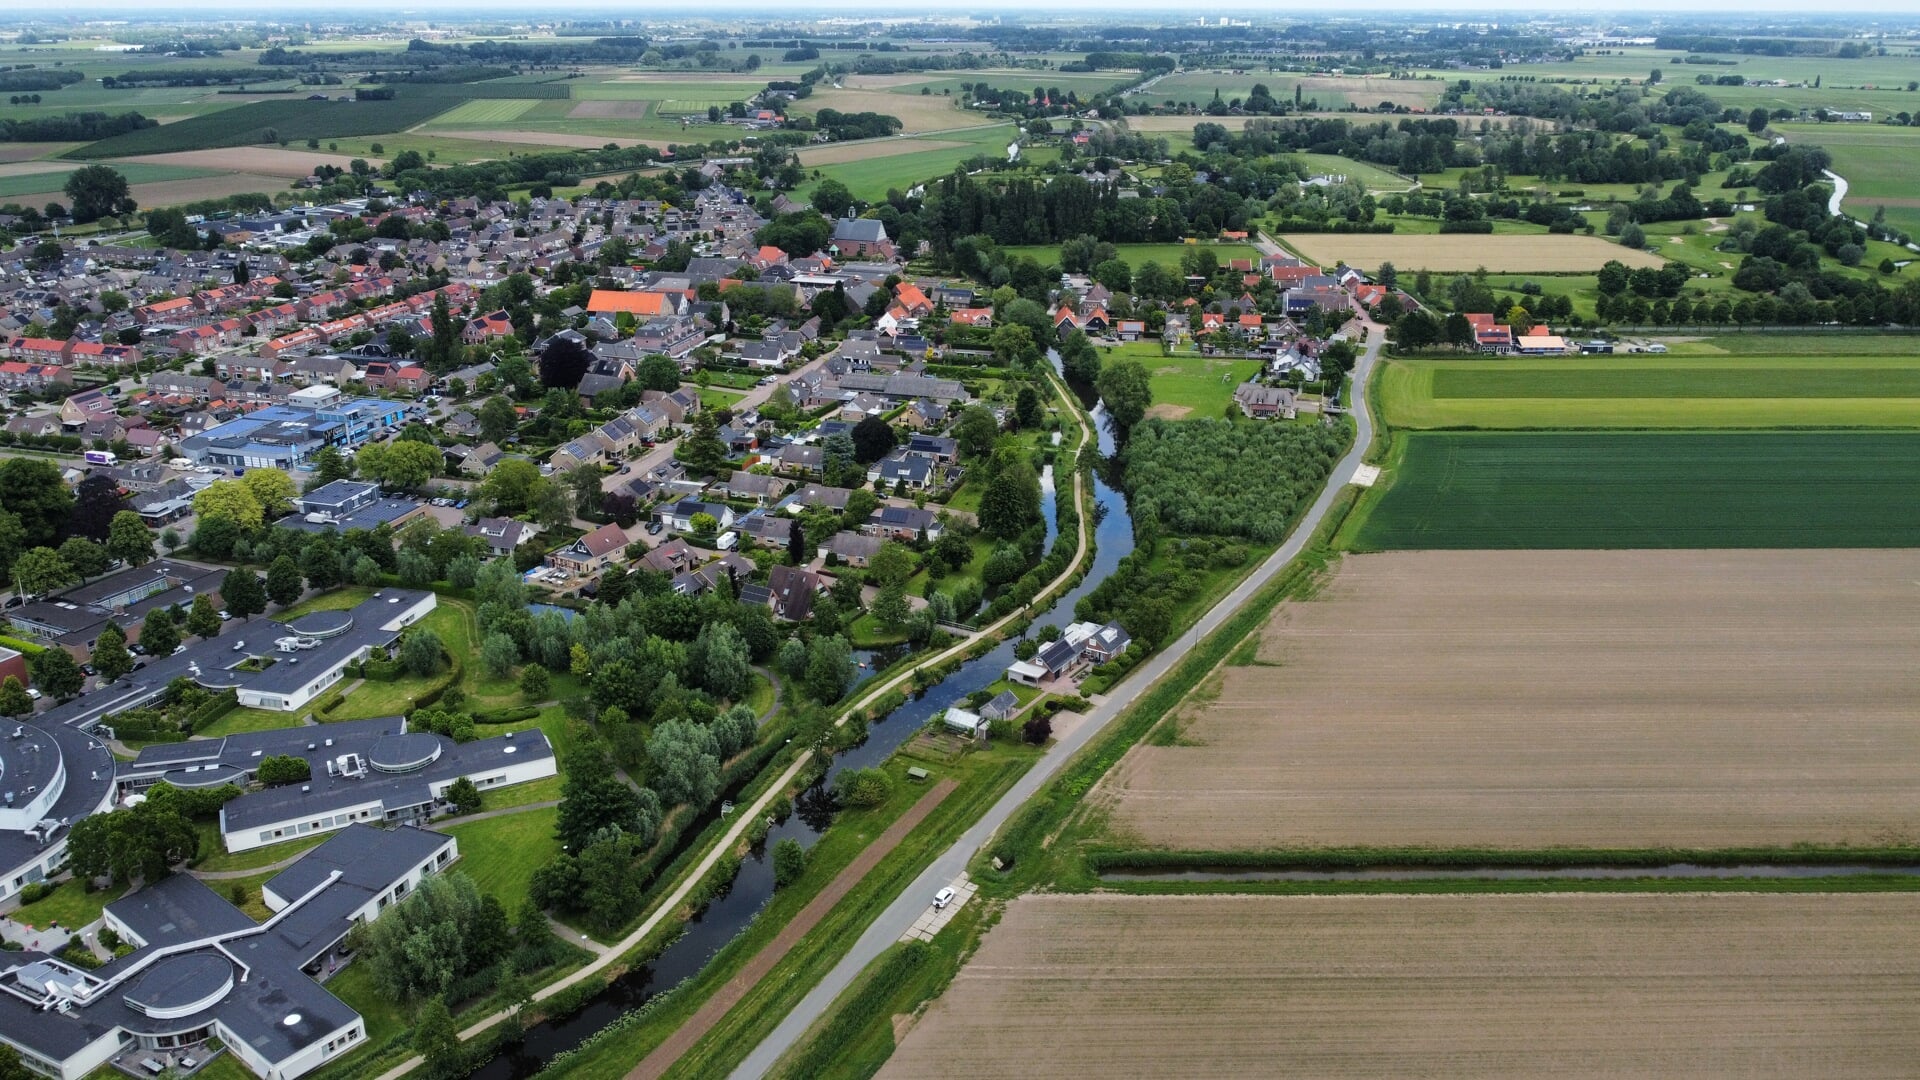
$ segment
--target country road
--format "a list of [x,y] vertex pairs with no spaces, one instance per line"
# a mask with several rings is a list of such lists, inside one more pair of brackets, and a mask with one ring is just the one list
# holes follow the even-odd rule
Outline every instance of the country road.
[[[1357,429],[1352,447],[1336,466],[1322,492],[1281,547],[1174,643],[1156,655],[1116,689],[1012,787],[991,809],[920,875],[872,923],[847,954],[730,1076],[735,1080],[752,1080],[764,1076],[868,965],[902,936],[925,910],[932,895],[964,871],[976,851],[1035,793],[1148,687],[1160,680],[1201,640],[1247,602],[1306,547],[1344,487],[1351,482],[1371,442],[1374,428],[1364,397],[1366,382],[1384,342],[1384,328],[1366,321],[1370,342],[1353,370],[1352,411]],[[1268,253],[1278,253],[1279,248],[1263,235],[1261,246]]]

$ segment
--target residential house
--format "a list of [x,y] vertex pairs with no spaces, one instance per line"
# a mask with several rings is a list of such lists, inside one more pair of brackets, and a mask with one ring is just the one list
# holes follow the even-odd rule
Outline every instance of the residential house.
[[692,518],[698,514],[704,513],[714,517],[718,529],[723,530],[732,526],[736,516],[731,508],[722,503],[711,503],[687,497],[661,509],[658,516],[668,527],[681,532],[694,532]]
[[822,507],[844,512],[852,491],[849,489],[816,484],[808,484],[795,492],[789,501],[791,505],[807,508]]
[[817,475],[822,471],[824,460],[824,451],[821,447],[796,444],[788,444],[780,449],[773,459],[778,469],[798,472],[808,475]]
[[897,450],[870,466],[866,475],[870,483],[879,482],[891,489],[902,486],[908,491],[925,491],[939,484],[940,470],[932,458]]
[[1118,623],[1110,622],[1089,634],[1082,643],[1082,655],[1094,664],[1106,663],[1116,658],[1125,651],[1131,642],[1130,634]]
[[797,524],[792,518],[756,510],[737,520],[732,527],[744,536],[749,537],[761,547],[778,550],[786,548],[790,542],[793,531]]
[[777,565],[770,569],[768,585],[770,607],[776,618],[793,622],[803,621],[810,616],[813,603],[817,595],[826,588],[826,582],[821,576],[803,568]]
[[865,568],[886,540],[883,536],[865,535],[848,531],[840,531],[818,546],[823,556],[830,554],[839,562],[855,568]]
[[916,399],[900,414],[899,422],[906,427],[918,431],[937,430],[945,426],[949,418],[949,410],[944,406],[932,401]]
[[729,498],[754,500],[763,504],[775,502],[791,487],[791,481],[775,476],[757,474],[744,470],[736,470],[722,486],[723,493]]
[[570,544],[550,554],[546,560],[550,566],[579,578],[591,577],[608,567],[621,555],[628,543],[625,533],[617,524],[609,523],[581,537]]
[[943,530],[935,512],[923,508],[909,507],[883,506],[873,512],[862,531],[869,535],[908,540],[915,540],[924,533],[928,540],[937,540]]
[[488,558],[511,558],[516,548],[522,543],[538,535],[539,529],[531,523],[506,518],[491,517],[482,519],[464,529],[467,535],[480,538],[486,546]]
[[1249,381],[1237,387],[1233,394],[1233,399],[1245,416],[1258,419],[1293,419],[1296,415],[1296,393],[1290,388],[1266,386]]
[[925,457],[941,464],[952,464],[958,460],[958,444],[954,438],[919,434],[910,437],[902,452],[909,455]]

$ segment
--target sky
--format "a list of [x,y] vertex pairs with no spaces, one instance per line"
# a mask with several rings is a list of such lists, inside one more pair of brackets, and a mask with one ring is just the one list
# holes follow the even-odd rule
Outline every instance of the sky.
[[[1345,0],[1338,9],[1342,14],[1358,10],[1418,13],[1451,20],[1473,20],[1478,16],[1511,11],[1553,17],[1585,15],[1659,15],[1672,19],[1720,16],[1743,21],[1756,14],[1777,13],[1804,17],[1906,15],[1900,22],[1920,25],[1920,10],[1913,0],[1849,0],[1843,10],[1810,8],[1803,0],[1739,0],[1738,5],[1710,0],[1616,0],[1610,3],[1590,0],[1467,0],[1463,3],[1413,0]],[[421,0],[397,4],[387,0],[330,0],[324,3],[284,0],[268,9],[279,18],[309,12],[316,15],[377,12],[399,18],[427,18],[479,12],[518,12],[549,19],[580,12],[613,12],[640,19],[737,12],[805,17],[820,11],[869,13],[898,19],[903,10],[866,0],[809,0],[793,7],[760,0],[712,0],[698,4],[672,3],[642,7],[613,0],[562,0],[537,4],[522,0]],[[84,0],[52,6],[43,0],[31,0],[8,13],[17,17],[82,15],[106,17],[119,12],[182,17],[230,17],[236,13],[266,14],[256,1],[218,0],[184,6],[179,0]],[[1163,0],[1057,0],[1043,9],[1043,14],[1065,16],[1124,11],[1133,16],[1155,12],[1168,21],[1225,15],[1286,18],[1289,10],[1238,2],[1222,6],[1176,5]],[[1026,0],[971,0],[944,11],[957,14],[1036,10]]]

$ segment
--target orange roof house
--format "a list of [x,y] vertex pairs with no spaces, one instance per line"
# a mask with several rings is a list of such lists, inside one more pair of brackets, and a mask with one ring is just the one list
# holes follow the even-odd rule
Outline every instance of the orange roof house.
[[594,289],[587,305],[587,311],[597,314],[609,314],[628,313],[640,317],[652,317],[669,313],[667,294],[651,292]]
[[896,300],[910,315],[919,316],[930,314],[934,307],[922,290],[911,282],[901,282],[896,288]]

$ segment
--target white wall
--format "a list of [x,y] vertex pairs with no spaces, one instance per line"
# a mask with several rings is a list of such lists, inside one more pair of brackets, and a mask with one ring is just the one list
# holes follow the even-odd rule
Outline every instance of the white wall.
[[[384,805],[378,798],[344,806],[324,814],[308,815],[235,831],[228,830],[222,817],[222,839],[229,852],[239,852],[319,832],[331,831],[356,822],[374,823],[383,819]],[[316,821],[328,823],[315,826]],[[277,830],[281,835],[270,835]]]

